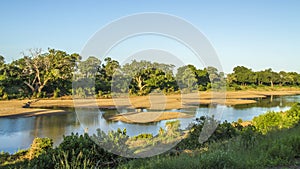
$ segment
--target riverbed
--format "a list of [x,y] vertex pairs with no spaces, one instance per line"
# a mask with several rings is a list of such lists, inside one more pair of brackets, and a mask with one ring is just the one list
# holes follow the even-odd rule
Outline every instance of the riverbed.
[[[84,109],[85,112],[84,117],[78,117],[83,114],[77,114],[73,109],[69,109],[64,113],[59,113],[27,117],[15,116],[17,117],[4,117],[0,118],[0,151],[10,152],[11,153],[15,152],[19,149],[24,149],[29,147],[35,137],[48,137],[53,139],[55,145],[58,145],[62,140],[63,135],[68,135],[73,132],[82,134],[85,130],[89,130],[90,133],[97,128],[106,131],[126,128],[128,136],[133,136],[142,133],[150,133],[156,135],[160,127],[165,128],[166,122],[171,120],[163,120],[158,122],[141,124],[134,124],[118,121],[114,122],[105,117],[121,113],[114,109],[100,109],[96,112],[90,113],[88,109]],[[240,119],[246,120],[250,120],[254,117],[269,111],[283,111],[288,110],[293,103],[300,102],[300,95],[295,95],[293,96],[281,96],[261,98],[253,98],[256,102],[251,104],[247,104],[230,106],[214,104],[212,105],[204,105],[183,109],[169,109],[165,111],[181,112],[193,116],[189,118],[179,118],[181,125],[181,129],[185,129],[197,117],[205,115],[209,116],[211,112],[217,112],[216,118],[221,121],[225,121],[226,120],[230,122]],[[151,113],[151,110],[145,109],[140,110],[146,113]],[[128,110],[124,110],[122,113],[126,112]]]

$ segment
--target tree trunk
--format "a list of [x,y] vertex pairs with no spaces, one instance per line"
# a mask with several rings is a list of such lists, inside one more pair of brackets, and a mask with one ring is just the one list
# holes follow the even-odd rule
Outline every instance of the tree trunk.
[[37,97],[38,96],[39,98],[42,92],[42,88],[43,90],[44,85],[41,85],[38,89]]
[[270,82],[271,84],[272,89],[274,86],[272,79]]

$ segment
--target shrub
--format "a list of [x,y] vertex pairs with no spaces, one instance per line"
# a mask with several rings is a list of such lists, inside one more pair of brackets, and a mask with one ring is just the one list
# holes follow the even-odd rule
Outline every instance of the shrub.
[[281,118],[282,120],[281,114],[274,112],[268,112],[265,114],[259,115],[259,116],[254,118],[253,121],[254,126],[259,130],[257,131],[263,132],[261,133],[265,134],[270,131],[281,128],[280,126],[281,124]]
[[296,124],[299,123],[300,117],[300,106],[298,102],[297,104],[293,105],[292,108],[284,113],[280,112],[268,112],[264,114],[258,116],[253,119],[253,124],[258,130],[258,131],[263,133],[264,134],[265,134],[270,131],[284,128],[288,128],[292,127]]
[[52,149],[53,145],[53,141],[49,138],[35,138],[32,143],[30,148],[26,156],[28,157],[26,158],[32,159],[36,157],[37,157],[43,153],[44,153],[49,150]]
[[152,139],[153,138],[153,134],[143,133],[141,134],[140,134],[136,136],[133,137],[134,140],[143,139]]
[[206,86],[200,85],[198,87],[198,91],[206,91],[207,90]]

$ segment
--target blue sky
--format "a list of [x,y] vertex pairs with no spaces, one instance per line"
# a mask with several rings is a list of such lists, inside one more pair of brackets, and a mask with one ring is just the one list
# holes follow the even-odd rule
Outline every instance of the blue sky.
[[232,0],[222,1],[173,1],[113,1],[74,1],[69,0],[63,1],[35,1],[37,0],[13,1],[0,2],[0,55],[4,56],[7,62],[18,59],[22,56],[21,52],[31,48],[40,48],[47,49],[48,47],[63,50],[69,53],[79,53],[91,36],[101,28],[112,21],[124,16],[144,12],[160,12],[170,14],[181,17],[196,26],[199,30],[205,34],[215,48],[225,72],[230,73],[233,67],[239,65],[243,65],[251,68],[254,70],[260,70],[268,68],[272,68],[276,71],[284,70],[300,72],[300,1],[283,0],[262,0],[236,1]]

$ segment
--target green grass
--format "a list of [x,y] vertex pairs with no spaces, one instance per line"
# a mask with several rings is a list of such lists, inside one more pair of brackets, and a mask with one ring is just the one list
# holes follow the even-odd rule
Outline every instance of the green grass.
[[191,169],[196,168],[218,169],[225,168],[242,168],[240,169],[249,168],[268,168],[280,166],[285,167],[299,165],[300,151],[300,124],[294,128],[271,132],[266,135],[252,135],[253,139],[244,138],[241,136],[226,141],[211,143],[209,146],[208,151],[194,155],[183,153],[178,156],[160,156],[144,159],[140,159],[134,160],[120,166],[118,167],[121,169],[133,169],[137,168],[146,169],[164,168],[166,169],[187,168]]

